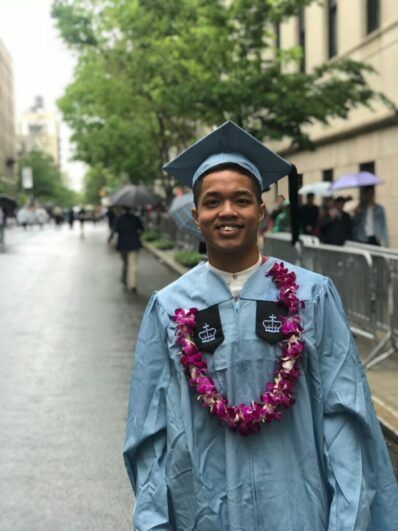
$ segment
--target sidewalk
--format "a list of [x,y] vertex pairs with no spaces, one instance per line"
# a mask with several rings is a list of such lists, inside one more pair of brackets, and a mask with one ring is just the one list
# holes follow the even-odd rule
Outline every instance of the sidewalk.
[[[398,443],[398,359],[393,357],[386,360],[370,370],[366,371],[369,384],[371,389],[374,406],[380,422],[392,440]],[[175,251],[160,251],[148,242],[144,242],[145,248],[156,256],[161,262],[174,271],[181,275],[189,270],[175,261],[173,256]],[[370,348],[368,344],[364,341],[358,339],[357,344],[362,360],[366,357]]]

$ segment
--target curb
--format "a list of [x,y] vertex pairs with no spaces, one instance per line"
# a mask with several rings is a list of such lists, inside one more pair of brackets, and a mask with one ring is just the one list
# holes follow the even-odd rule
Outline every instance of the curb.
[[[382,429],[386,436],[395,443],[398,444],[398,412],[395,411],[382,400],[372,393],[371,395],[374,407],[379,421],[382,426]],[[155,248],[153,245],[148,242],[143,241],[142,244],[147,250],[153,254],[167,266],[175,272],[182,275],[190,270],[179,264],[170,256],[169,256],[164,252]]]
[[172,256],[170,256],[165,252],[155,248],[151,243],[142,240],[143,247],[153,254],[162,262],[168,267],[172,270],[180,275],[185,274],[189,269],[176,262]]

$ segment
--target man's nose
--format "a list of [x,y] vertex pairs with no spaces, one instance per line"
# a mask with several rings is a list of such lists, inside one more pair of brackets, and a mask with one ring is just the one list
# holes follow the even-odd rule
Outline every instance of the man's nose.
[[222,203],[222,207],[219,213],[220,216],[224,216],[224,217],[228,216],[232,216],[236,215],[236,214],[233,203],[232,201],[225,201]]

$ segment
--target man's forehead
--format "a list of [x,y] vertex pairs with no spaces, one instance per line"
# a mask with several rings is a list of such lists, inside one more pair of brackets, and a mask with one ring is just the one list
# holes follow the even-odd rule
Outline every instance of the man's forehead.
[[201,188],[203,193],[230,191],[237,193],[253,193],[255,184],[254,178],[234,170],[221,170],[223,171],[209,173],[202,178]]

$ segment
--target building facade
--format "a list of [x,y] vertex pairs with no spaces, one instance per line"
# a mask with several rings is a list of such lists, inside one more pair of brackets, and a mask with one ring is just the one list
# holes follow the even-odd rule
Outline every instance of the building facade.
[[[284,49],[300,43],[305,51],[302,67],[307,71],[325,62],[347,57],[361,61],[372,66],[378,73],[367,75],[369,85],[386,96],[398,106],[398,2],[394,0],[326,0],[323,4],[315,3],[306,8],[301,17],[295,17],[283,23],[280,29],[280,43]],[[384,206],[386,210],[391,247],[398,247],[398,218],[396,214],[398,198],[398,122],[395,113],[384,104],[377,102],[373,105],[373,110],[362,108],[351,111],[348,120],[334,120],[327,126],[315,125],[308,129],[315,146],[315,151],[287,152],[282,144],[276,146],[280,153],[289,157],[303,175],[303,184],[325,180],[334,180],[345,174],[362,170],[371,171],[380,177],[384,183],[376,188],[376,201]],[[347,189],[340,195],[350,195],[356,199],[359,195],[358,189]],[[287,193],[285,186],[279,186],[279,193]]]
[[45,110],[42,97],[36,97],[35,102],[29,111],[20,114],[18,121],[18,137],[19,151],[21,154],[36,150],[42,151],[52,157],[56,165],[60,166],[60,125],[59,120],[56,114]]
[[14,102],[12,60],[7,50],[0,39],[0,193],[4,192],[12,195],[16,193],[17,183],[16,158],[16,141],[14,111]]

